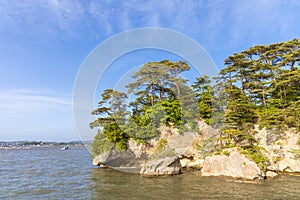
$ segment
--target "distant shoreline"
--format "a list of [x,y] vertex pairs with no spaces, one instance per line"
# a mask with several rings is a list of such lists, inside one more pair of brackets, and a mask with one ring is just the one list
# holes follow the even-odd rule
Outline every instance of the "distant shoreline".
[[[60,148],[65,147],[65,145],[45,145],[41,146],[14,146],[6,147],[0,146],[0,151],[3,150],[23,150],[32,149],[37,148],[35,149],[48,148],[53,148],[62,149]],[[81,147],[86,147],[90,144],[77,144],[73,145],[67,145],[72,148]]]
[[83,146],[91,144],[91,142],[74,141],[68,142],[48,142],[38,141],[40,142],[34,141],[14,141],[8,142],[0,141],[0,149],[20,149],[33,148],[46,147],[50,147],[73,146]]

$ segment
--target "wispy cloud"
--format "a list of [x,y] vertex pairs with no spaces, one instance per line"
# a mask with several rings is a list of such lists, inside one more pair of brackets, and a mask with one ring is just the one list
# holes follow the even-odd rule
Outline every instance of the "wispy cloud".
[[15,90],[10,90],[2,91],[0,95],[0,107],[1,115],[16,114],[20,115],[27,114],[31,114],[40,113],[57,109],[67,109],[71,110],[71,106],[72,104],[70,95],[58,95],[51,92],[48,93],[31,90],[17,89],[13,89]]
[[227,11],[226,18],[230,23],[228,27],[229,29],[231,44],[236,44],[245,41],[252,41],[252,45],[256,44],[261,41],[266,41],[270,42],[273,40],[277,41],[281,38],[285,36],[294,35],[297,31],[299,29],[297,20],[300,16],[298,10],[299,10],[300,2],[292,1],[284,1],[262,0],[256,1],[233,1],[229,4],[230,6]]
[[0,130],[0,136],[1,140],[53,140],[57,139],[62,140],[69,140],[78,137],[74,130],[74,126],[72,118],[72,110],[70,98],[70,95],[64,94],[57,94],[51,91],[45,91],[21,89],[13,89],[11,90],[0,91],[0,119],[1,123]]
[[49,0],[45,3],[44,1],[35,1],[31,0],[25,1],[16,1],[13,3],[5,0],[0,2],[0,31],[11,30],[18,32],[26,31],[34,29],[51,33],[58,30],[68,32],[74,31],[81,28],[84,29],[90,27],[90,24],[103,32],[107,35],[109,35],[132,28],[147,26],[160,26],[178,29],[179,30],[189,30],[194,27],[197,21],[197,11],[199,11],[201,3],[197,1],[163,1],[159,0],[145,1],[104,1],[92,0],[88,1],[70,0]]
[[31,31],[42,31],[53,34],[58,30],[67,31],[71,31],[74,25],[79,25],[79,22],[85,21],[85,12],[84,8],[78,0],[74,0],[70,1],[66,0],[59,0],[37,1],[32,0],[26,1],[16,1],[4,0],[0,2],[0,32],[11,31],[15,32],[20,33]]
[[87,34],[97,34],[106,37],[118,32],[134,28],[149,26],[157,26],[171,28],[206,42],[214,42],[225,36],[229,45],[233,45],[243,41],[251,39],[258,40],[266,35],[274,37],[292,30],[297,30],[299,14],[300,2],[296,0],[283,1],[263,0],[254,1],[250,0],[241,1],[237,0],[228,1],[220,0],[210,1],[202,0],[198,1],[194,0],[190,0],[182,1],[178,0],[170,1],[154,0],[148,1],[128,1],[106,0],[101,1],[95,0],[84,1],[76,0],[55,0],[41,1],[27,0],[29,1],[16,1],[2,0],[0,3],[0,32],[9,29],[16,31],[23,32],[38,30],[53,34],[57,31],[62,31],[71,35],[83,31]]

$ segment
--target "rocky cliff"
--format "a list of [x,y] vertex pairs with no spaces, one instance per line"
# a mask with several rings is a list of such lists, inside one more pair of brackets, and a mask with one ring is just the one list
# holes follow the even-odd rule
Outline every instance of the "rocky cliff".
[[291,129],[280,133],[264,129],[260,130],[257,129],[257,133],[254,138],[258,141],[261,146],[265,148],[268,152],[268,157],[270,161],[268,165],[268,170],[280,173],[300,173],[300,152],[299,133],[297,133],[295,129]]
[[248,179],[252,180],[255,179],[264,177],[263,173],[259,167],[252,161],[248,159],[243,155],[236,151],[232,151],[229,155],[230,156],[222,155],[217,155],[209,156],[205,158],[202,170],[202,176],[226,176],[235,178]]
[[152,140],[147,146],[140,144],[139,145],[133,140],[129,141],[128,150],[124,152],[113,151],[108,153],[104,153],[94,158],[93,165],[99,165],[110,166],[116,168],[134,168],[142,174],[147,176],[172,175],[180,173],[183,169],[192,169],[201,170],[203,176],[227,176],[235,178],[248,179],[258,179],[268,177],[273,177],[280,173],[300,173],[300,156],[299,135],[295,130],[291,130],[281,133],[265,130],[259,130],[256,126],[257,132],[255,136],[258,147],[266,150],[264,153],[267,157],[269,161],[264,163],[265,169],[260,168],[256,160],[248,156],[238,148],[221,149],[224,153],[217,155],[219,131],[214,129],[203,122],[199,122],[199,132],[195,133],[188,132],[179,134],[177,129],[166,127],[162,127],[160,131],[161,133],[159,137]]

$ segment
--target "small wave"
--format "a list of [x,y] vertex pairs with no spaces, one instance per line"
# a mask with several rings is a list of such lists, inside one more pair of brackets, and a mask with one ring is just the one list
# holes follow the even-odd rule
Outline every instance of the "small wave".
[[48,194],[52,193],[57,192],[57,190],[45,189],[36,189],[38,190],[34,190],[34,194],[38,194],[36,195],[43,194]]

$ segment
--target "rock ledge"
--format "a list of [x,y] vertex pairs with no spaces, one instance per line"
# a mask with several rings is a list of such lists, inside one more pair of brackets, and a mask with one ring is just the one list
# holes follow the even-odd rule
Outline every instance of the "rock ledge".
[[209,156],[205,158],[202,170],[202,176],[226,176],[234,178],[238,178],[251,180],[258,179],[264,177],[262,172],[258,166],[252,161],[248,159],[243,155],[236,151],[232,151],[229,156],[223,155],[219,155]]

